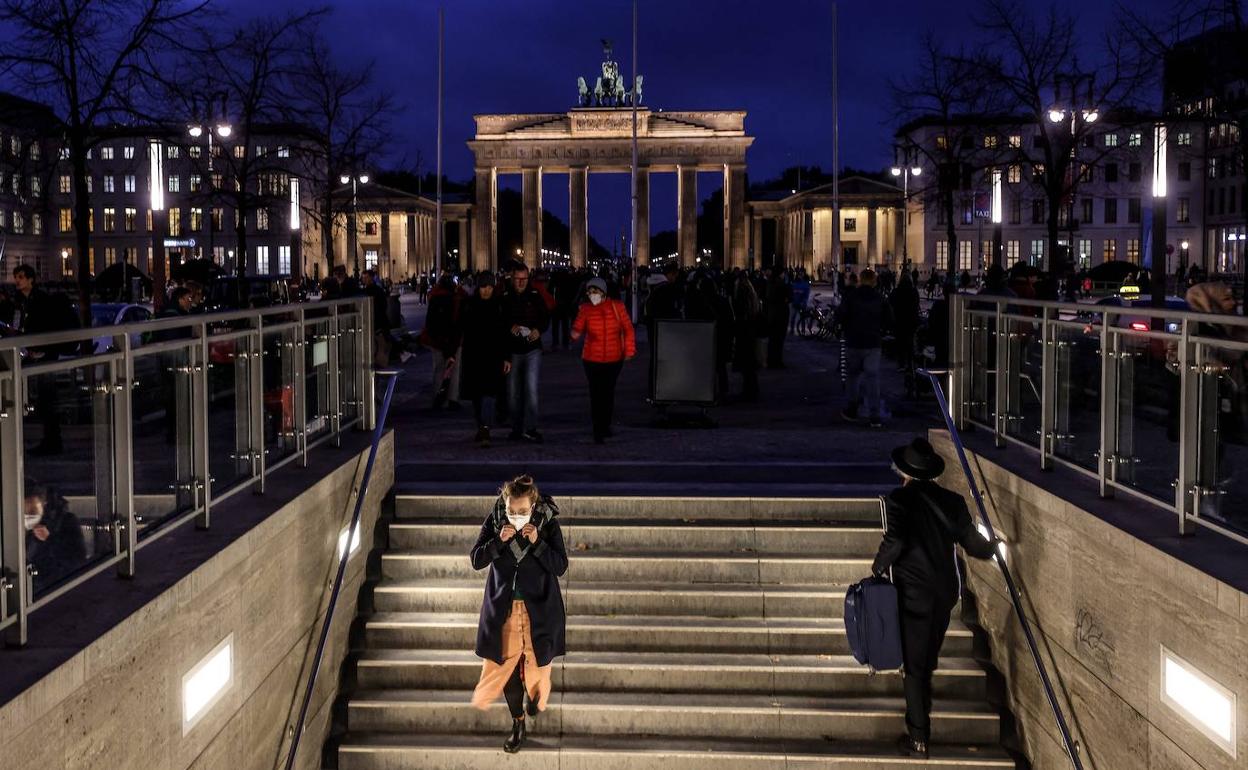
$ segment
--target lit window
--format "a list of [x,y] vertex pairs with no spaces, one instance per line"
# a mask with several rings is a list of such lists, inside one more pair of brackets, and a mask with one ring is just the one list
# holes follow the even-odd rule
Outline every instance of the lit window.
[[200,175],[196,174],[189,175],[189,188],[190,192],[200,192],[202,185]]
[[105,146],[100,148],[100,160],[114,160],[114,148],[110,146]]
[[123,222],[125,231],[130,233],[135,232],[137,220],[137,210],[133,207],[126,207],[124,210],[124,218]]
[[1140,259],[1140,239],[1127,239],[1126,256],[1127,261],[1138,264]]
[[123,147],[123,157],[126,159],[134,159],[135,155],[135,149],[133,145]]
[[59,192],[63,194],[70,194],[72,191],[72,177],[69,175],[61,175],[59,178]]
[[125,193],[132,193],[136,192],[136,175],[126,175],[123,181]]
[[256,246],[256,273],[266,275],[271,272],[269,261],[270,250],[268,246]]
[[202,208],[191,208],[190,213],[190,232],[199,232],[202,228],[203,212]]
[[942,239],[935,242],[935,252],[936,250],[935,260],[937,269],[947,270],[949,265],[948,242]]
[[179,146],[171,144],[167,146],[167,159],[176,159],[180,157],[180,148]]
[[182,228],[180,208],[168,208],[168,231],[170,236],[175,237],[181,236],[182,232]]
[[1127,146],[1132,147],[1138,147],[1142,145],[1142,134],[1139,132],[1132,132],[1128,134]]
[[103,232],[114,232],[116,228],[116,212],[114,207],[105,207],[103,210]]
[[1020,259],[1020,241],[1016,240],[1010,240],[1006,245],[1006,256],[1009,264],[1014,264]]
[[1011,148],[1022,148],[1022,139],[1021,135],[1015,134],[1011,134],[1008,138],[1008,146]]
[[277,149],[277,157],[282,158],[286,158],[290,157],[290,150],[288,146],[279,146]]
[[1116,147],[1119,143],[1119,136],[1115,133],[1106,133],[1104,136],[1104,147]]
[[269,211],[265,208],[259,208],[256,212],[256,229],[263,232],[269,230]]
[[188,148],[188,153],[189,157],[197,159],[201,157],[201,147],[197,145]]
[[36,141],[31,144],[29,148],[29,156],[31,160],[41,160],[41,145]]
[[238,145],[233,148],[233,155],[235,159],[245,159],[245,146],[241,145]]
[[73,231],[73,211],[69,208],[62,208],[59,212],[59,228],[61,233],[68,233]]
[[25,230],[25,223],[24,216],[21,212],[15,211],[12,214],[11,229],[14,234],[24,234]]
[[935,145],[938,150],[946,150],[948,147],[948,140],[947,135],[941,134],[936,136]]
[[172,193],[176,193],[180,191],[180,177],[177,175],[170,175],[168,178],[168,191]]
[[973,245],[972,241],[966,240],[961,240],[958,245],[959,249],[959,269],[965,270],[972,269],[973,249]]
[[111,193],[115,192],[115,178],[111,175],[105,175],[103,178],[103,192],[107,193]]
[[845,217],[844,220],[844,232],[850,233],[851,232],[856,232],[856,217]]
[[1192,134],[1189,132],[1180,132],[1175,135],[1175,142],[1176,146],[1190,146],[1192,143]]
[[[278,259],[279,257],[278,273],[282,275],[291,275],[291,246],[278,246]],[[358,533],[356,538],[358,541]]]
[[990,134],[983,137],[983,147],[986,149],[995,149],[998,145],[998,137],[994,134]]
[[1021,182],[1021,165],[1017,164],[1011,164],[1007,170],[1007,183],[1016,184]]
[[40,178],[36,176],[31,176],[29,182],[30,193],[32,197],[41,197],[42,193],[42,187]]
[[43,222],[42,215],[35,212],[32,216],[32,234],[37,235],[43,235]]

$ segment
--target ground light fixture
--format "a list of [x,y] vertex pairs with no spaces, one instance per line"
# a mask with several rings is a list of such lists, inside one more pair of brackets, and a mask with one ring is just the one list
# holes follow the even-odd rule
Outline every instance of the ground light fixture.
[[187,735],[212,706],[220,700],[233,683],[233,634],[231,633],[182,677],[182,697],[183,711],[182,728],[183,736]]
[[1237,758],[1236,714],[1237,710],[1237,698],[1235,693],[1220,684],[1200,670],[1162,645],[1160,649],[1161,687],[1161,700],[1233,758]]

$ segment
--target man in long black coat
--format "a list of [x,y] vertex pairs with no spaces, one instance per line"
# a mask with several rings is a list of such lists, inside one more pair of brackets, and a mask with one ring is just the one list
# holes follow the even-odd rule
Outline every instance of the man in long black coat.
[[944,462],[925,439],[918,438],[892,452],[893,466],[904,482],[886,497],[887,529],[871,569],[876,576],[886,576],[890,569],[898,594],[903,650],[907,734],[899,744],[906,754],[926,756],[930,732],[932,678],[954,607],[960,596],[960,581],[954,544],[961,545],[966,553],[978,559],[992,558],[995,546],[976,530],[962,495],[944,489],[934,481],[944,472]]

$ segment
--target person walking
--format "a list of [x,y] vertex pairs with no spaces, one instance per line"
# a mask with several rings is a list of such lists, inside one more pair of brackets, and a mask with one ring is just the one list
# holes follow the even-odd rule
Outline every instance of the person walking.
[[606,282],[600,278],[592,278],[586,284],[587,302],[580,306],[571,330],[571,340],[585,339],[582,351],[582,358],[589,386],[593,440],[600,445],[612,434],[611,426],[613,417],[616,385],[624,362],[632,359],[636,353],[634,329],[628,315],[628,310],[620,300],[608,297]]
[[894,321],[893,326],[898,369],[907,375],[907,391],[912,390],[912,372],[916,334],[921,320],[920,297],[908,271],[903,273],[896,288],[888,297]]
[[512,718],[512,732],[502,747],[508,753],[519,752],[527,736],[526,717],[533,718],[546,708],[551,694],[551,666],[554,658],[566,654],[565,634],[566,613],[558,582],[569,566],[564,541],[557,518],[559,510],[553,499],[541,495],[532,476],[522,475],[504,484],[490,514],[485,520],[470,555],[474,571],[489,568],[480,615],[475,648],[476,655],[484,659],[482,671],[471,700],[473,706],[484,711],[502,694],[505,698]]
[[513,440],[525,439],[534,443],[542,443],[543,438],[538,429],[539,386],[542,355],[542,334],[548,329],[550,322],[549,310],[543,297],[530,284],[530,272],[527,266],[518,264],[513,267],[511,275],[511,290],[503,297],[503,314],[508,333],[508,349],[511,364],[507,382],[512,428],[509,438]]
[[758,371],[759,367],[758,344],[758,327],[760,323],[761,305],[753,285],[747,276],[743,273],[737,279],[732,298],[732,305],[734,325],[734,369],[741,372],[743,380],[742,399],[747,402],[756,402],[759,398]]
[[426,315],[426,322],[420,336],[421,343],[432,351],[432,385],[434,389],[433,409],[440,409],[445,405],[448,410],[459,410],[461,369],[458,364],[462,331],[460,327],[464,294],[457,286],[452,275],[445,271],[429,294]]
[[[35,284],[37,277],[34,268],[27,264],[18,264],[12,272],[16,295],[16,307],[13,334],[34,335],[78,328],[78,318],[68,298],[63,295],[51,295]],[[34,410],[43,430],[39,443],[28,452],[32,456],[59,455],[63,450],[60,414],[58,410],[57,373],[48,373],[31,377],[34,393]],[[63,343],[59,345],[44,345],[27,348],[27,361],[43,363],[57,360],[63,355],[73,355],[78,343]]]
[[808,306],[812,290],[811,282],[804,269],[799,267],[792,284],[792,309],[789,327],[789,334],[796,334],[799,330],[799,325]]
[[944,471],[944,461],[924,438],[916,438],[909,444],[892,450],[892,464],[902,483],[885,497],[887,528],[871,568],[874,575],[885,578],[891,573],[898,596],[902,641],[907,734],[901,737],[898,745],[905,755],[927,757],[931,730],[932,679],[953,609],[960,597],[960,582],[954,545],[961,545],[967,555],[983,560],[993,557],[996,545],[977,531],[962,495],[942,488],[936,481]]
[[777,267],[768,269],[764,307],[767,331],[767,369],[784,369],[783,352],[785,339],[788,328],[793,293],[783,270]]
[[374,363],[379,369],[389,365],[390,356],[392,345],[389,306],[389,292],[383,285],[375,270],[367,269],[361,275],[362,291],[370,300],[374,349]]
[[471,400],[477,428],[474,441],[482,447],[490,446],[490,428],[494,421],[496,402],[505,387],[505,377],[511,366],[507,352],[507,329],[503,317],[501,300],[497,293],[497,278],[491,272],[482,272],[476,279],[476,293],[464,302],[462,317],[462,343],[460,355],[460,380],[461,396]]
[[844,333],[842,344],[845,349],[846,372],[848,377],[848,396],[846,405],[841,414],[844,419],[853,422],[858,420],[860,407],[865,397],[869,413],[869,425],[874,428],[882,427],[882,414],[879,376],[883,331],[892,324],[891,311],[887,301],[876,289],[876,274],[870,267],[859,274],[859,286],[848,291],[836,314],[837,321]]

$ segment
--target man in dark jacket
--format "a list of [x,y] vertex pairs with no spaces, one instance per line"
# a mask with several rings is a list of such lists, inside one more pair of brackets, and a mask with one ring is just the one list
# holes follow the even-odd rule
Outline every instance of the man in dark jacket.
[[462,334],[461,315],[464,292],[457,286],[451,273],[446,270],[429,293],[426,314],[426,322],[419,339],[432,353],[432,383],[435,393],[433,407],[438,410],[444,406],[453,411],[459,409],[462,368],[459,363]]
[[503,314],[508,333],[508,348],[511,366],[507,381],[512,423],[511,440],[518,440],[522,438],[539,444],[543,440],[538,428],[539,385],[542,351],[541,335],[550,327],[550,316],[545,300],[530,284],[530,271],[526,265],[516,265],[511,274],[511,289],[503,298]]
[[768,333],[767,356],[767,368],[772,369],[784,369],[783,356],[783,348],[788,327],[792,294],[792,289],[786,278],[784,271],[777,266],[768,270],[764,308]]
[[917,438],[908,445],[896,448],[892,454],[894,468],[903,482],[886,497],[887,529],[871,569],[876,576],[886,577],[890,570],[898,593],[903,650],[907,735],[898,743],[905,754],[926,756],[930,732],[932,677],[950,620],[950,615],[960,596],[960,583],[954,545],[961,545],[966,553],[978,559],[988,559],[994,555],[994,544],[977,532],[962,496],[941,487],[935,481],[944,471],[944,461],[925,439]]
[[[42,334],[78,328],[78,319],[67,297],[50,295],[37,286],[35,269],[26,264],[21,264],[13,269],[14,284],[17,290],[18,314],[16,319],[16,332],[22,334]],[[35,411],[44,431],[40,443],[30,451],[33,456],[59,454],[63,451],[60,418],[57,408],[56,374],[34,376],[35,394]],[[57,360],[61,355],[73,351],[74,343],[37,346],[28,348],[28,357],[31,362],[45,362]]]
[[842,343],[846,349],[845,359],[848,378],[848,400],[841,417],[849,421],[857,421],[861,402],[865,396],[869,412],[871,427],[882,427],[879,373],[884,328],[892,326],[892,313],[887,301],[876,289],[876,273],[868,267],[860,274],[858,287],[848,290],[836,313],[836,319],[843,331]]
[[390,335],[389,292],[383,287],[375,270],[369,269],[363,272],[361,276],[363,294],[369,298],[371,314],[374,345],[374,361],[376,366],[381,367],[388,366],[392,344]]
[[915,338],[920,322],[920,300],[917,288],[911,279],[910,274],[907,270],[902,275],[897,286],[889,296],[889,300],[894,320],[894,334],[898,367],[909,374],[913,365]]
[[494,421],[496,400],[503,391],[505,374],[511,369],[507,348],[508,329],[503,320],[501,299],[496,286],[496,278],[491,272],[481,272],[476,279],[476,294],[464,301],[461,326],[463,332],[459,368],[462,373],[460,381],[461,395],[472,401],[477,427],[475,442],[483,447],[490,445],[490,428]]

